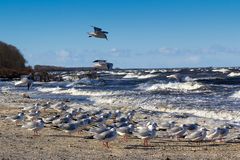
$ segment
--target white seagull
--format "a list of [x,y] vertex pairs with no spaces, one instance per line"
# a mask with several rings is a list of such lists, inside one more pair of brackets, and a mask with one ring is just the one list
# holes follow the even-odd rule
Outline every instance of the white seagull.
[[176,126],[166,131],[170,134],[169,135],[174,137],[175,136],[177,138],[183,137],[187,130],[187,126],[184,124],[180,125],[182,126]]
[[159,130],[166,130],[174,127],[176,122],[174,121],[164,121],[160,123],[158,127]]
[[22,121],[23,121],[24,117],[24,113],[22,112],[17,115],[8,117],[7,116],[6,120],[10,120],[16,123],[16,127],[18,124],[19,123]]
[[109,148],[109,144],[107,144],[111,141],[115,140],[117,136],[117,132],[116,132],[115,128],[113,128],[109,130],[101,133],[99,134],[95,134],[94,137],[96,139],[103,142],[103,145],[107,147],[108,148]]
[[93,26],[92,27],[94,28],[94,32],[88,32],[89,37],[103,38],[107,40],[108,40],[107,35],[105,35],[109,33],[105,31],[104,31],[100,28]]
[[218,138],[220,134],[220,129],[221,128],[217,127],[209,132],[208,133],[206,137],[207,140],[214,140]]
[[60,128],[66,132],[70,135],[75,132],[78,131],[78,130],[80,123],[77,121],[74,122],[66,123],[61,124],[60,127]]
[[148,123],[147,126],[143,127],[145,126],[137,127],[137,129],[136,133],[135,133],[137,137],[144,140],[144,146],[148,146],[148,141],[156,136],[156,129],[157,125],[154,121],[154,123]]
[[205,128],[201,128],[201,129],[194,132],[186,136],[185,139],[188,139],[192,141],[199,141],[197,142],[204,140],[207,134],[206,131],[208,130]]
[[39,118],[35,121],[29,122],[23,125],[22,128],[25,128],[34,132],[34,135],[38,135],[38,131],[39,131],[44,128],[44,120],[43,122],[42,118]]
[[231,127],[226,125],[222,128],[220,128],[220,131],[219,136],[221,142],[225,136],[226,138],[227,134],[228,136],[229,130]]
[[134,127],[131,123],[130,125],[117,128],[116,130],[119,135],[124,137],[123,138],[126,142],[127,140],[128,135],[132,134],[132,133],[134,129]]

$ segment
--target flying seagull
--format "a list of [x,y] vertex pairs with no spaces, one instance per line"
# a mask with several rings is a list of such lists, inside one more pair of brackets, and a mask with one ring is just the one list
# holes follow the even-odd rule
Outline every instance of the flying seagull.
[[104,31],[100,28],[93,26],[92,27],[94,28],[94,32],[88,32],[89,37],[103,38],[107,40],[108,40],[107,35],[105,35],[109,33],[105,31]]

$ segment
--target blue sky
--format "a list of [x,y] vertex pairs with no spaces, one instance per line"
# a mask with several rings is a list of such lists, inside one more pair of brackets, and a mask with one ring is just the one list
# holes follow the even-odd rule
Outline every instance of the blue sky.
[[[94,59],[105,59],[114,63],[114,67],[127,68],[196,67],[217,66],[240,66],[240,23],[239,19],[240,15],[240,1],[236,0],[40,0],[0,0],[0,40],[14,45],[19,48],[27,60],[29,65],[39,64],[65,66],[91,66]],[[109,40],[89,38],[86,33],[92,30],[91,25],[97,26],[109,31]]]

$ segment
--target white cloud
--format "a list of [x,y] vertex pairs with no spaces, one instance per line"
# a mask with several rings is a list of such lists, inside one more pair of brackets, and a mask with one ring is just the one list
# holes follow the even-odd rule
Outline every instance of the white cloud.
[[158,49],[157,52],[161,54],[170,54],[175,53],[179,51],[179,49],[175,48],[162,47]]
[[61,50],[56,52],[57,60],[65,62],[66,61],[70,59],[71,57],[71,52],[67,50],[63,49]]
[[91,66],[93,61],[97,59],[105,59],[108,61],[113,62],[115,67],[125,68],[127,67],[131,68],[132,67],[189,67],[219,66],[228,66],[239,65],[240,49],[224,47],[219,45],[215,45],[207,48],[189,49],[169,47],[160,47],[155,49],[149,50],[141,50],[123,48],[119,48],[115,47],[104,50],[94,49],[72,50],[67,49],[63,49],[56,51],[49,51],[45,53],[40,53],[43,55],[43,59],[39,59],[39,54],[28,54],[27,59],[33,64],[43,64],[65,66]]
[[117,52],[118,51],[117,48],[113,48],[109,51],[112,52]]
[[201,58],[199,56],[195,55],[191,55],[191,56],[186,57],[186,62],[193,64],[198,64],[200,62]]

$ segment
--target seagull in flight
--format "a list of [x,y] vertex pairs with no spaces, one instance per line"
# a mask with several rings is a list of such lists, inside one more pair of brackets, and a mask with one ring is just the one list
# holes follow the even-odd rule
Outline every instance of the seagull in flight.
[[108,40],[107,35],[105,35],[109,33],[106,31],[104,31],[100,28],[93,26],[92,27],[94,28],[94,32],[88,32],[89,37],[103,38],[107,40]]

